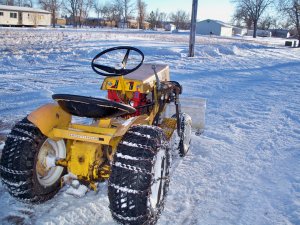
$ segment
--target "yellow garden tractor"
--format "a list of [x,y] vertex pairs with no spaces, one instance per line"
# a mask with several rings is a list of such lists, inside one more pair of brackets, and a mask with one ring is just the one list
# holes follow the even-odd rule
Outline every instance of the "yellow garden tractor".
[[[101,89],[107,91],[107,99],[65,94],[56,94],[52,96],[55,102],[40,107],[14,126],[6,141],[3,151],[0,165],[1,179],[10,194],[23,202],[40,203],[52,198],[64,184],[73,185],[77,183],[96,191],[99,183],[108,180],[108,194],[111,212],[114,219],[123,224],[155,224],[162,210],[169,185],[170,149],[169,141],[176,135],[178,140],[176,148],[180,156],[185,156],[189,148],[191,137],[191,117],[181,112],[179,98],[182,91],[181,85],[175,81],[170,81],[168,65],[159,65],[143,64],[144,54],[137,48],[126,46],[120,46],[108,49],[96,55],[91,64],[95,72],[106,77],[103,82]],[[164,113],[166,107],[171,104],[174,108],[174,116],[166,117]]]

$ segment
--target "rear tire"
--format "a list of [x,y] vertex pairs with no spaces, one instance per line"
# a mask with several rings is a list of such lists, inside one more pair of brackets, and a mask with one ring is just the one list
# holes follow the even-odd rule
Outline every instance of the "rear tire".
[[112,172],[109,180],[108,191],[108,195],[110,203],[110,209],[115,220],[123,224],[139,225],[144,224],[155,224],[163,208],[169,185],[169,175],[170,159],[168,143],[162,130],[159,127],[139,125],[131,128],[124,136],[117,149],[112,166]]
[[26,118],[23,119],[23,120],[16,124],[7,138],[3,151],[0,164],[1,179],[3,183],[7,188],[8,192],[14,197],[24,202],[29,202],[36,203],[43,202],[51,198],[56,194],[60,187],[60,179],[65,171],[64,167],[56,166],[47,169],[45,162],[45,156],[51,156],[59,158],[64,158],[66,155],[65,145],[63,140],[56,142],[43,135],[39,129]]

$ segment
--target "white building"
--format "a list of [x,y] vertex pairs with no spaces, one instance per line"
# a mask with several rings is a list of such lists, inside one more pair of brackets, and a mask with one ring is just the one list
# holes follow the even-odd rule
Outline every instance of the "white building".
[[0,5],[0,25],[3,26],[49,26],[51,23],[51,13],[47,11],[43,10],[26,7],[9,6],[5,5]]
[[281,29],[273,29],[269,31],[273,32],[272,33],[272,37],[288,38],[292,35],[290,34],[289,30]]
[[[261,30],[257,29],[256,34],[258,37],[270,37],[272,36],[272,32],[267,30]],[[254,30],[248,30],[247,35],[248,36],[253,36],[254,32]]]
[[233,35],[238,36],[243,36],[247,35],[248,29],[246,28],[237,27],[233,27]]
[[176,26],[174,24],[170,23],[169,23],[164,26],[164,27],[166,31],[171,31],[171,32],[175,30],[176,30]]
[[232,26],[221,21],[208,19],[196,23],[196,32],[197,34],[206,35],[212,35],[225,36],[229,37],[233,35],[233,26]]

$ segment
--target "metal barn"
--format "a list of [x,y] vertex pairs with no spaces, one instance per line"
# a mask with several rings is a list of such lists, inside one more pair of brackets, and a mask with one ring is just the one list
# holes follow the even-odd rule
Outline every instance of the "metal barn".
[[206,35],[210,35],[225,36],[229,37],[233,35],[233,26],[232,26],[221,21],[208,19],[196,23],[196,32],[197,34]]

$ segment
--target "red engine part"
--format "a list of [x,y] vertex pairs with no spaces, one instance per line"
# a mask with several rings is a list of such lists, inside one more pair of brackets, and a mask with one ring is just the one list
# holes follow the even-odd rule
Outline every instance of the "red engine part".
[[[146,94],[141,93],[137,91],[133,93],[133,98],[129,100],[132,107],[136,108],[136,112],[131,116],[136,116],[141,115],[143,110],[140,106],[143,106],[147,104],[147,101]],[[123,100],[122,98],[121,100],[117,93],[117,91],[113,90],[108,90],[108,99],[109,99],[116,102],[122,102]]]
[[113,90],[108,90],[108,99],[116,102],[121,102],[122,101],[119,96],[118,97],[117,91]]

